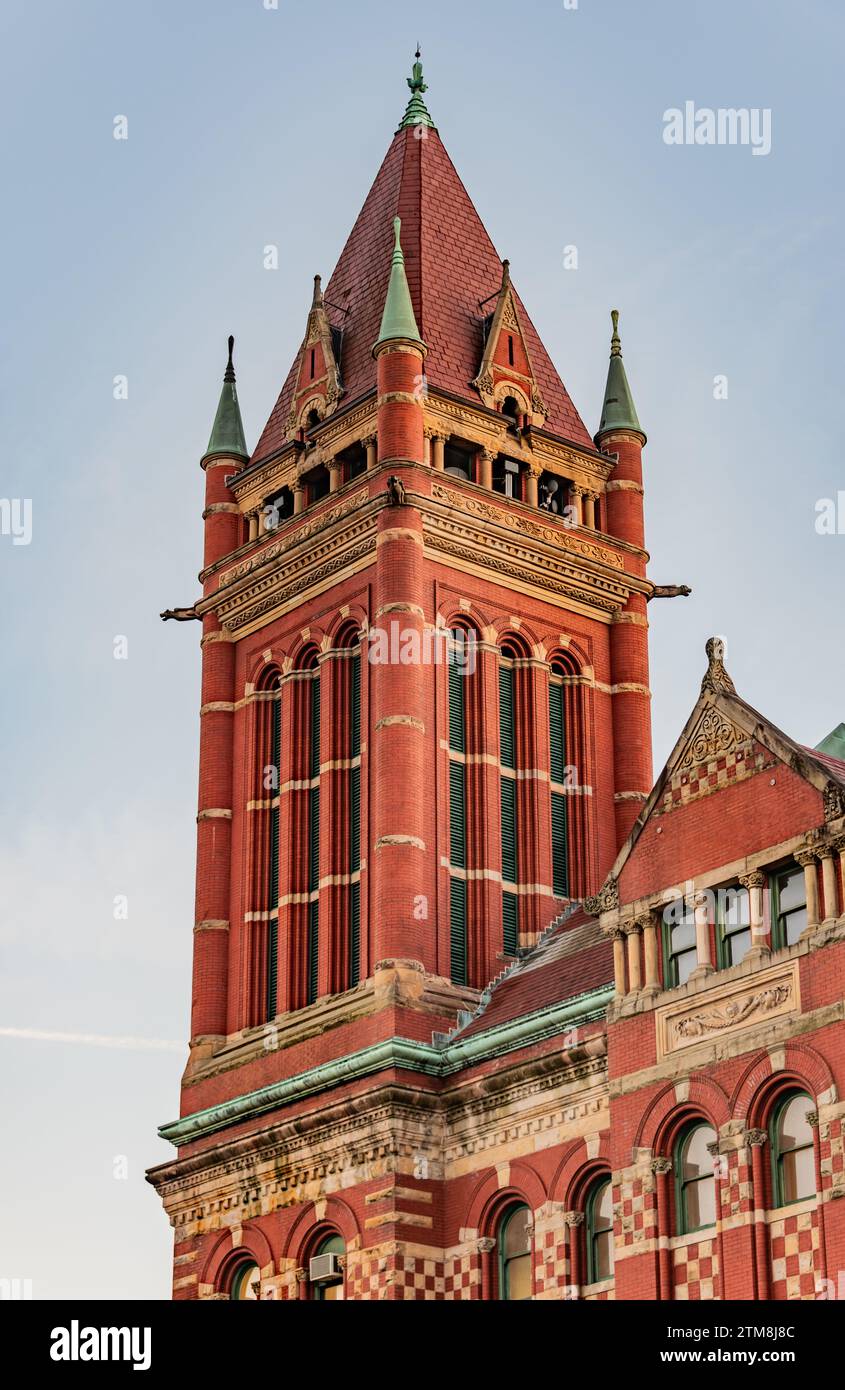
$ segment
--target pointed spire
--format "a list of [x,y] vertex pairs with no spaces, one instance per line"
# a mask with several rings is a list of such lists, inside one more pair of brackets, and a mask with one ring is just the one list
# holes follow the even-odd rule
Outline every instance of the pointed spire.
[[399,129],[400,130],[412,127],[422,127],[428,129],[436,129],[423,99],[423,95],[428,89],[423,77],[420,48],[418,44],[415,56],[416,60],[413,66],[411,78],[406,79],[412,94]]
[[645,442],[646,436],[640,425],[622,358],[621,341],[618,330],[619,311],[615,309],[611,313],[613,327],[609,368],[600,424],[596,439],[597,444],[603,435],[614,430],[631,430],[640,434]]
[[409,341],[424,348],[417,324],[406,275],[404,257],[401,245],[401,219],[397,216],[393,221],[395,240],[390,277],[379,336],[374,347],[374,351],[385,343],[397,340]]
[[323,297],[321,283],[321,275],[318,274],[314,276],[314,289],[312,301],[312,310],[321,307],[323,303]]
[[223,386],[207,450],[206,455],[218,454],[249,459],[249,452],[246,445],[238,399],[233,359],[234,337],[230,336],[228,340],[228,362],[224,373]]

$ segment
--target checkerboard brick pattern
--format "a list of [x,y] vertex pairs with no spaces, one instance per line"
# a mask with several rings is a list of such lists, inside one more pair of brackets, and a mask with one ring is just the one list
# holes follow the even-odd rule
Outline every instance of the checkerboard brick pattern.
[[712,793],[761,771],[767,764],[767,757],[762,750],[756,751],[752,741],[748,740],[731,751],[693,767],[677,771],[671,779],[663,797],[662,808],[665,812]]
[[476,1252],[466,1252],[447,1254],[444,1265],[444,1295],[447,1300],[468,1300],[480,1297],[481,1287],[481,1257]]
[[771,1223],[770,1230],[772,1287],[771,1294],[772,1300],[803,1300],[815,1299],[817,1295],[816,1283],[819,1259],[819,1224],[818,1209],[791,1215]]
[[735,1218],[752,1210],[752,1170],[749,1151],[745,1148],[740,1148],[721,1155],[718,1189],[722,1220]]
[[841,1115],[827,1120],[821,1119],[819,1127],[819,1137],[822,1184],[823,1190],[831,1190],[838,1195],[845,1195],[845,1119]]
[[719,1273],[718,1258],[715,1239],[705,1239],[689,1244],[677,1245],[672,1252],[674,1299],[684,1301],[713,1300],[719,1296]]
[[623,1247],[635,1246],[656,1235],[657,1219],[656,1192],[653,1177],[644,1178],[623,1179],[618,1188],[614,1188],[614,1212],[621,1230]]

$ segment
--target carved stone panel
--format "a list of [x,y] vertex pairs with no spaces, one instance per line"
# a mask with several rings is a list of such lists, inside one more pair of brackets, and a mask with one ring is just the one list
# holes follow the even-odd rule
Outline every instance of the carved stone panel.
[[799,983],[796,962],[771,971],[765,971],[733,982],[721,988],[716,987],[656,1011],[657,1045],[658,1058],[698,1043],[800,1011]]

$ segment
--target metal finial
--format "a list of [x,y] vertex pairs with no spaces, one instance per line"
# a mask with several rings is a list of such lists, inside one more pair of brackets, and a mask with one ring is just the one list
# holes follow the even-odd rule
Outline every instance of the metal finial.
[[228,339],[228,360],[226,369],[224,375],[224,382],[235,382],[235,375],[233,363],[234,336],[230,335]]
[[611,315],[613,330],[611,342],[611,356],[621,356],[621,340],[618,333],[619,311],[613,308]]
[[415,55],[416,60],[413,66],[411,78],[406,79],[407,83],[413,95],[421,94],[428,90],[427,85],[424,80],[421,59],[421,50],[418,43]]
[[318,274],[314,276],[314,288],[312,304],[312,308],[319,306],[322,300],[321,275]]

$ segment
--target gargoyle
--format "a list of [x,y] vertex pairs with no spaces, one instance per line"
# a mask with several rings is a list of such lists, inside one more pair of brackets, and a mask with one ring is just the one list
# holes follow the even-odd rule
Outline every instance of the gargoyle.
[[197,614],[194,607],[186,607],[163,611],[160,616],[163,621],[174,620],[178,622],[184,622],[194,620],[201,621],[200,615]]
[[654,585],[650,598],[666,598],[685,597],[689,596],[692,592],[691,588],[686,585]]

